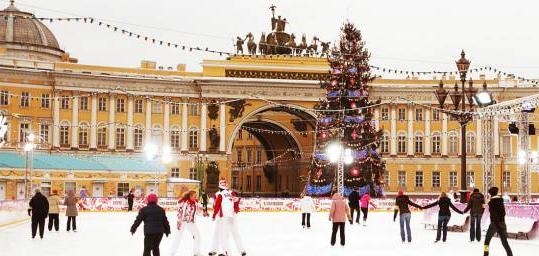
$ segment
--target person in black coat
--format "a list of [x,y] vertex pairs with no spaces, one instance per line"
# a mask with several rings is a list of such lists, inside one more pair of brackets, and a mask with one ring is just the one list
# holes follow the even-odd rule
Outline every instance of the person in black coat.
[[[418,209],[422,207],[414,203],[410,200],[408,196],[404,195],[404,191],[399,191],[395,201],[395,208],[394,212],[393,221],[395,222],[398,213],[400,217],[400,230],[402,242],[404,243],[406,239],[406,235],[408,235],[407,239],[410,244],[412,240],[410,225],[411,217],[411,212],[408,206],[412,206]],[[405,232],[405,226],[406,228],[406,233]]]
[[470,196],[466,207],[463,212],[465,213],[470,211],[470,241],[472,242],[476,240],[480,243],[481,237],[481,221],[484,210],[485,198],[483,194],[478,191],[480,190],[476,188]]
[[133,190],[130,190],[128,195],[126,196],[128,203],[128,212],[133,210],[133,205],[135,196],[133,192]]
[[357,213],[356,220],[355,222],[359,224],[360,214],[359,209],[360,211],[359,199],[360,199],[358,191],[354,189],[350,194],[348,198],[349,202],[350,213],[351,217],[350,224],[353,224],[354,215],[354,211]]
[[202,203],[204,215],[207,215],[208,205],[208,198],[207,194],[203,191],[202,192],[202,196],[201,194],[202,202]]
[[420,207],[423,209],[427,209],[433,207],[437,205],[439,206],[438,223],[437,232],[435,243],[440,241],[440,237],[443,229],[443,236],[442,241],[446,243],[447,235],[447,229],[448,229],[447,225],[451,217],[451,213],[450,208],[459,213],[462,214],[464,213],[461,211],[452,204],[450,199],[445,192],[442,192],[440,198],[436,201],[426,206]]
[[164,233],[167,237],[170,233],[170,226],[164,209],[157,205],[158,197],[154,194],[150,194],[147,198],[148,205],[140,209],[138,216],[135,221],[130,230],[131,234],[135,233],[139,225],[144,221],[144,249],[143,256],[150,256],[152,252],[154,256],[160,256],[159,246],[161,241]]
[[491,197],[490,201],[488,203],[490,215],[491,222],[488,228],[485,239],[484,246],[484,256],[489,256],[489,245],[492,238],[497,232],[503,245],[506,252],[507,256],[514,256],[507,240],[507,228],[505,222],[505,211],[504,202],[503,198],[498,195],[499,190],[497,187],[493,187],[488,190],[488,192]]
[[31,221],[32,239],[34,239],[36,235],[39,226],[39,234],[41,239],[43,239],[45,223],[45,219],[47,218],[49,210],[49,206],[48,199],[42,195],[39,189],[35,189],[35,195],[31,199],[29,203],[28,215],[31,216]]

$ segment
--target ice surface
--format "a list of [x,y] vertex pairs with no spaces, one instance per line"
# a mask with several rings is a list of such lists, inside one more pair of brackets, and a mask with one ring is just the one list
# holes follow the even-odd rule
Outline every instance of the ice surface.
[[[311,220],[312,228],[309,230],[300,228],[301,217],[300,213],[280,212],[246,212],[239,215],[240,230],[248,255],[259,256],[292,255],[310,256],[341,255],[345,256],[356,255],[387,255],[410,256],[426,255],[431,256],[459,256],[482,255],[482,243],[470,243],[468,233],[459,233],[449,232],[447,242],[434,244],[435,231],[423,229],[421,212],[412,215],[412,230],[413,242],[403,244],[400,240],[398,220],[394,223],[390,212],[369,212],[368,227],[346,224],[346,247],[337,246],[331,247],[329,243],[331,225],[326,212],[314,213]],[[66,232],[66,217],[61,215],[61,230],[57,232],[46,232],[44,240],[30,239],[30,226],[29,222],[0,229],[0,255],[23,255],[56,256],[71,255],[84,256],[105,255],[125,256],[142,255],[143,241],[142,225],[134,236],[130,236],[129,229],[137,213],[81,213],[77,219],[78,233]],[[513,240],[509,241],[515,255],[523,256],[534,255],[539,249],[539,239],[526,241],[522,240]],[[202,255],[207,255],[213,235],[213,222],[208,218],[199,218],[199,226],[202,238]],[[187,232],[185,233],[178,255],[191,255],[192,244]],[[491,244],[491,256],[506,255],[498,238],[494,238]],[[163,239],[161,246],[162,255],[168,256],[171,237]],[[175,215],[171,211],[168,215],[172,227],[175,227]],[[232,255],[240,255],[231,240]]]

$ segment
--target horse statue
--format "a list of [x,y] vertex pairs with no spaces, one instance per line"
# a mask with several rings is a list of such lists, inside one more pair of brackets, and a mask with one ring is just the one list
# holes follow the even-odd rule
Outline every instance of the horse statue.
[[239,54],[240,54],[240,51],[242,55],[244,53],[243,50],[243,45],[245,41],[245,39],[243,39],[238,36],[236,40],[236,45],[235,43],[236,49],[236,53]]
[[311,45],[310,44],[307,48],[307,52],[310,54],[316,54],[317,51],[319,38],[318,38],[315,36],[314,35]]
[[301,42],[296,50],[296,53],[297,55],[301,55],[302,51],[307,49],[307,44],[306,35],[304,34],[303,33]]
[[294,54],[297,46],[295,40],[295,35],[291,33],[289,41],[286,43],[285,44],[287,54]]
[[321,40],[322,53],[327,55],[328,53],[329,55],[329,47],[331,43],[332,42],[322,42]]
[[249,33],[246,38],[248,39],[247,46],[248,51],[250,55],[254,55],[256,54],[257,46],[255,42],[254,41],[254,35],[253,37],[252,33]]
[[265,55],[267,51],[266,36],[264,32],[263,32],[259,41],[258,47],[261,55]]
[[278,43],[277,41],[276,36],[274,33],[270,33],[267,37],[267,45],[266,54],[271,54],[269,55],[276,54],[277,52]]

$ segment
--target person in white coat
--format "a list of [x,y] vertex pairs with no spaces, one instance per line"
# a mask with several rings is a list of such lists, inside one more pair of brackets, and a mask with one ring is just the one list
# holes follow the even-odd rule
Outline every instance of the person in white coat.
[[302,214],[302,226],[303,228],[307,227],[309,230],[311,226],[310,221],[311,213],[315,212],[315,204],[313,199],[310,196],[304,195],[300,201],[300,206]]
[[193,249],[193,256],[203,256],[200,252],[200,233],[198,228],[196,224],[196,215],[201,215],[201,208],[198,203],[197,196],[195,191],[189,191],[183,195],[179,202],[177,213],[177,233],[176,231],[171,246],[170,255],[175,256],[179,248],[182,237],[183,232],[187,230],[191,233],[194,240]]

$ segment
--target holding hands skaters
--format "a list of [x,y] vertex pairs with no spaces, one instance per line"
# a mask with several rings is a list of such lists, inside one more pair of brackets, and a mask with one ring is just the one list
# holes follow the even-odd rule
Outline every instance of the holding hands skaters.
[[450,199],[445,192],[442,192],[438,200],[428,205],[421,207],[421,209],[427,209],[435,206],[439,206],[438,221],[437,234],[435,242],[436,243],[440,241],[441,234],[443,230],[443,236],[442,241],[446,243],[447,235],[447,229],[448,229],[447,225],[451,217],[451,213],[450,208],[459,213],[459,214],[463,214],[463,212],[454,206]]

